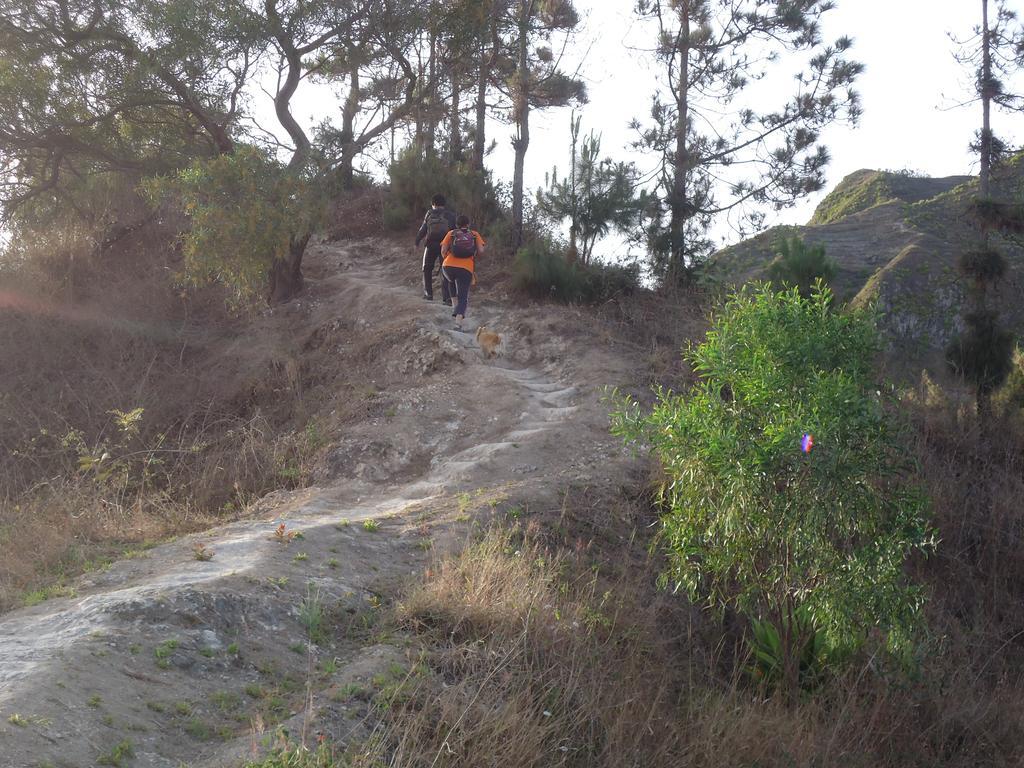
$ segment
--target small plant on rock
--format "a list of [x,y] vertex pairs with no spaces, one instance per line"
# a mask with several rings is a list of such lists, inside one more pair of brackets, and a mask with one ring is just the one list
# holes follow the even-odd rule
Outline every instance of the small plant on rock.
[[288,530],[285,523],[281,523],[274,531],[273,540],[282,544],[288,544],[294,539],[300,536],[300,532],[293,530]]
[[133,746],[130,740],[124,739],[116,745],[107,753],[97,758],[97,765],[110,766],[114,768],[120,768],[126,760],[131,758],[135,755]]
[[299,620],[306,632],[309,642],[313,644],[321,644],[327,639],[325,628],[325,612],[321,592],[311,586],[307,586],[307,592],[299,607]]
[[154,655],[157,666],[162,669],[166,669],[170,667],[170,659],[174,652],[179,647],[179,641],[176,639],[169,639],[158,645],[154,650]]
[[194,559],[203,562],[211,560],[215,556],[215,551],[201,542],[197,542],[193,544],[192,550]]

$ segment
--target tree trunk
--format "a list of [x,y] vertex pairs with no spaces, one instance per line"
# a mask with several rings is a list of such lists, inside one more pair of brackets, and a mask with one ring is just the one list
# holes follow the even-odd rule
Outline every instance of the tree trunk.
[[461,127],[461,91],[459,79],[459,73],[453,70],[451,74],[452,95],[451,100],[451,130],[450,153],[450,161],[453,166],[461,162],[463,158]]
[[489,64],[485,57],[485,45],[481,39],[480,48],[480,61],[477,82],[475,126],[473,157],[473,167],[475,171],[480,172],[484,171],[484,158],[486,150],[486,101]]
[[302,168],[308,160],[311,149],[311,144],[304,131],[294,118],[290,111],[290,102],[300,82],[302,71],[302,58],[292,39],[284,28],[277,10],[277,0],[265,0],[265,9],[276,41],[285,57],[287,64],[287,70],[285,78],[274,98],[275,111],[279,121],[295,144],[295,150],[288,165],[289,170]]
[[991,101],[993,96],[991,60],[991,44],[988,17],[988,0],[982,0],[983,23],[982,28],[982,52],[983,56],[980,91],[983,108],[983,124],[981,136],[980,189],[981,197],[986,198],[990,196],[990,181],[991,159],[993,144],[990,116],[991,112]]
[[354,186],[354,155],[352,144],[343,146],[337,169],[337,180],[343,190],[352,190]]
[[521,0],[519,23],[517,78],[518,82],[515,108],[516,135],[512,142],[515,154],[512,194],[512,217],[513,221],[512,242],[513,250],[518,250],[522,244],[524,232],[524,181],[525,159],[530,140],[529,125],[530,75],[528,53],[528,38],[530,15],[532,8],[532,0]]
[[574,114],[570,119],[571,137],[571,152],[569,181],[571,196],[571,208],[570,237],[566,260],[573,264],[578,258],[579,195],[577,166],[578,135],[581,122],[581,118],[577,119]]
[[300,293],[303,287],[303,278],[301,267],[303,256],[310,237],[309,232],[299,236],[293,237],[289,245],[288,259],[275,259],[270,266],[268,277],[269,285],[268,304],[280,304],[288,301]]
[[432,29],[430,33],[430,48],[428,64],[429,84],[430,90],[427,109],[425,137],[426,143],[425,154],[428,159],[434,158],[436,149],[437,105],[436,58],[437,54],[437,32]]
[[[425,120],[422,93],[417,100],[414,117],[414,137],[413,142],[418,159],[424,158],[425,136]],[[417,66],[418,82],[422,89],[424,70],[420,45],[418,41],[417,46]]]
[[[342,122],[339,138],[341,153],[337,172],[339,180],[346,189],[350,189],[354,182],[354,160],[379,138],[391,131],[393,145],[393,129],[398,123],[414,113],[421,102],[417,95],[419,79],[411,64],[399,53],[389,50],[402,67],[405,79],[405,90],[403,101],[395,106],[374,127],[364,127],[357,135],[356,130],[356,119],[364,107],[364,95],[361,89],[360,67],[362,50],[354,47],[348,51],[349,61],[349,91],[342,105]],[[378,108],[378,113],[385,107],[382,103]]]
[[670,260],[668,278],[671,283],[679,283],[687,273],[686,254],[686,223],[690,215],[687,197],[687,183],[689,168],[688,145],[688,93],[690,37],[689,0],[684,0],[680,4],[680,69],[675,97],[677,105],[676,145],[674,158],[672,191],[670,197]]
[[339,140],[341,147],[341,155],[338,168],[338,179],[343,189],[349,190],[353,187],[354,181],[353,163],[358,150],[354,133],[355,127],[355,119],[358,114],[361,102],[361,86],[357,56],[350,52],[350,58],[352,62],[349,73],[349,92],[342,106],[342,123]]

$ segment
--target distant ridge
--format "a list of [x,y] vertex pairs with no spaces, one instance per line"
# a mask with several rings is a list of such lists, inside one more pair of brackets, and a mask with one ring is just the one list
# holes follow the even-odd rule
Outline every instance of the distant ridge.
[[[944,368],[942,351],[957,331],[964,291],[956,268],[956,255],[976,242],[977,232],[968,217],[967,206],[976,191],[975,177],[922,178],[907,174],[863,169],[847,176],[825,197],[806,226],[779,226],[713,255],[707,272],[713,280],[731,286],[765,278],[767,267],[775,257],[774,244],[783,237],[797,236],[812,244],[822,244],[839,269],[832,286],[840,299],[859,306],[872,301],[879,310],[881,327],[889,339],[893,362],[907,374],[916,374],[925,366],[937,374]],[[1012,243],[1004,243],[1010,269],[1000,288],[1000,307],[1010,325],[1020,334],[1024,329],[1024,252]],[[993,174],[993,191],[997,197],[1014,200],[1024,197],[1024,155],[1018,155]]]
[[822,200],[808,224],[813,225],[828,224],[886,202],[899,201],[906,203],[915,203],[938,196],[972,180],[972,176],[954,176],[942,178],[921,177],[904,172],[880,171],[863,169],[846,176],[833,191]]

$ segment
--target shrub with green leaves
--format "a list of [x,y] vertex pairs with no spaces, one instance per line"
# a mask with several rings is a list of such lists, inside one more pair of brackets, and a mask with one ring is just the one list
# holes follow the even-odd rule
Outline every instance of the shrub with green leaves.
[[190,226],[182,237],[185,266],[182,278],[185,283],[198,286],[219,283],[231,291],[231,304],[238,307],[251,303],[266,293],[270,268],[274,261],[289,261],[293,241],[311,231],[322,214],[323,202],[310,180],[288,169],[255,147],[241,146],[232,154],[199,161],[174,176],[151,179],[144,184],[148,195],[154,202],[171,199],[179,203],[190,220]]
[[1001,412],[1008,415],[1024,413],[1024,352],[1018,346],[1014,351],[1012,359],[1012,367],[1003,386],[999,389],[994,399]]
[[635,267],[569,262],[564,253],[550,241],[543,239],[536,239],[519,249],[513,263],[514,283],[518,289],[536,298],[550,298],[565,302],[598,302],[629,294],[636,290],[639,283],[639,273]]
[[[875,633],[893,650],[909,651],[919,618],[923,591],[908,581],[903,568],[910,555],[934,547],[923,494],[910,480],[912,468],[896,421],[873,374],[879,339],[870,317],[862,312],[838,313],[831,309],[832,293],[820,284],[808,299],[793,289],[776,294],[766,286],[745,289],[730,299],[714,319],[705,342],[687,354],[700,379],[686,395],[660,391],[658,403],[648,415],[628,399],[614,416],[614,431],[624,438],[649,442],[665,470],[663,536],[671,564],[666,579],[709,607],[740,612],[757,621],[768,621],[779,634],[780,682],[791,693],[799,684],[801,659],[816,632],[834,649],[850,652]],[[807,453],[801,444],[805,433],[815,442]]]
[[[387,206],[383,213],[385,227],[392,230],[405,230],[419,225],[432,197],[436,194],[445,195],[449,208],[457,213],[468,215],[474,228],[482,231],[502,215],[494,187],[488,175],[460,166],[454,166],[437,157],[424,159],[416,152],[409,148],[388,169],[390,190]],[[494,243],[493,236],[487,239]]]
[[777,288],[788,287],[796,287],[804,298],[810,296],[818,279],[829,285],[834,278],[837,270],[837,264],[827,256],[823,245],[809,245],[796,236],[781,239],[775,246],[776,257],[768,267],[768,276]]

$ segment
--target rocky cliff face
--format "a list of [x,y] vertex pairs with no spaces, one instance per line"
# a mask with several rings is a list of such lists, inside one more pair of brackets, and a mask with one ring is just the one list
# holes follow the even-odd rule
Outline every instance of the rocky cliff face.
[[[964,290],[956,268],[957,255],[977,242],[978,232],[967,214],[967,206],[977,190],[974,177],[920,178],[863,169],[845,178],[821,203],[808,225],[778,227],[714,255],[708,268],[711,278],[731,286],[765,278],[766,269],[775,256],[774,245],[781,238],[795,235],[812,244],[822,244],[839,269],[832,286],[840,299],[856,305],[874,304],[879,311],[881,327],[888,339],[895,367],[911,375],[926,367],[938,373],[944,365],[942,351],[958,330]],[[1001,245],[1011,268],[1000,288],[998,300],[1006,321],[1020,334],[1024,329],[1024,252],[1019,245],[1005,240]],[[1024,154],[1007,163],[994,177],[994,192],[998,198],[1016,200],[1024,193]]]

